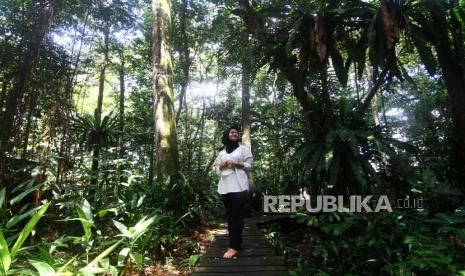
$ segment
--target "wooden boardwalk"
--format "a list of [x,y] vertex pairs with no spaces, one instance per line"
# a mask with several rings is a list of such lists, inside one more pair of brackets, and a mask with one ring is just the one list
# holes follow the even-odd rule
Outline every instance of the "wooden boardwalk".
[[197,276],[232,275],[257,275],[266,276],[289,275],[288,270],[284,267],[282,257],[276,255],[275,251],[271,245],[266,239],[261,231],[257,228],[257,223],[262,223],[273,219],[265,217],[257,217],[259,218],[246,219],[243,234],[243,248],[241,252],[237,254],[237,259],[223,259],[222,257],[228,246],[228,235],[226,229],[222,229],[215,235],[215,239],[206,252],[200,259],[195,271],[190,275]]

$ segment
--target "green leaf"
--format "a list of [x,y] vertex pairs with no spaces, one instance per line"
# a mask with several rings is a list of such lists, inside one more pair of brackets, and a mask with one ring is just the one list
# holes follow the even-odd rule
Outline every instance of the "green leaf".
[[57,274],[58,274],[64,271],[68,265],[72,263],[79,255],[77,255],[75,256],[67,262],[61,267],[57,270]]
[[411,23],[411,35],[412,41],[416,48],[420,57],[421,61],[424,63],[425,67],[430,75],[434,75],[436,73],[437,63],[431,47],[428,46],[427,40],[423,34],[421,29],[415,25]]
[[113,220],[112,219],[113,223],[122,234],[122,235],[126,237],[131,238],[132,234],[129,232],[127,227],[121,223],[117,221]]
[[131,248],[126,247],[124,248],[119,252],[118,257],[118,265],[123,265],[124,262],[129,253],[130,249]]
[[14,198],[10,200],[10,205],[14,205],[16,203],[20,201],[26,196],[30,193],[36,190],[45,184],[43,183],[41,183],[37,185],[25,190],[25,191],[20,194]]
[[100,260],[104,258],[119,246],[119,244],[123,242],[123,240],[119,240],[118,242],[109,247],[104,251],[100,254],[93,260],[84,268],[83,269],[89,268],[89,269],[95,266]]
[[51,276],[56,274],[54,269],[48,264],[44,262],[33,260],[28,260],[31,265],[39,272],[40,276]]
[[200,258],[200,254],[193,254],[195,255],[191,255],[189,258],[189,267],[194,267],[199,259]]
[[100,217],[103,217],[109,212],[117,213],[117,209],[115,208],[111,208],[107,209],[101,210],[98,212],[98,216]]
[[337,180],[339,175],[340,165],[340,153],[337,151],[334,155],[331,163],[329,169],[329,185],[332,186],[336,183]]
[[84,237],[88,240],[92,237],[92,233],[91,228],[94,224],[93,222],[93,218],[90,205],[87,200],[84,200],[83,205],[76,205],[76,210],[84,230]]
[[85,217],[88,221],[93,223],[93,215],[91,209],[91,207],[89,203],[86,199],[84,199],[83,204],[81,208],[85,216]]
[[320,145],[319,147],[314,153],[311,159],[308,164],[309,168],[313,169],[317,164],[317,163],[320,159],[322,155],[322,153],[324,149],[324,145]]
[[3,188],[0,192],[0,208],[3,208],[6,191],[6,188]]
[[154,216],[147,220],[144,219],[146,218],[141,219],[133,228],[134,230],[131,240],[132,238],[132,242],[134,242],[147,231],[149,226],[153,223],[156,217]]
[[7,274],[6,273],[9,269],[11,262],[11,257],[10,252],[9,252],[7,243],[5,239],[1,230],[0,231],[0,246],[1,262],[3,274]]
[[99,263],[102,267],[108,270],[110,266],[110,262],[108,258],[104,258],[100,260]]
[[436,188],[436,192],[441,195],[459,196],[463,195],[463,194],[460,189],[456,187],[452,187],[449,183],[445,182],[439,182]]
[[74,238],[64,235],[62,236],[61,236],[50,244],[49,254],[53,254],[57,248],[68,248],[68,246],[66,243]]
[[52,263],[52,258],[49,252],[42,246],[38,246],[38,248],[40,252],[40,254],[43,260],[45,260],[48,264]]
[[20,233],[18,238],[14,245],[13,246],[11,252],[11,258],[13,259],[20,248],[32,230],[45,213],[47,210],[50,204],[50,202],[41,207],[38,211],[29,221],[24,227]]
[[13,217],[7,222],[6,227],[7,228],[9,229],[15,225],[19,222],[27,217],[32,216],[37,210],[41,208],[40,206],[35,208],[34,208],[28,211],[23,214],[16,216]]
[[130,255],[131,259],[135,262],[137,266],[141,267],[143,263],[143,259],[142,255],[136,252],[131,252]]
[[103,273],[107,272],[107,269],[102,268],[94,266],[87,266],[85,267],[80,269],[79,272],[84,276],[92,276],[96,274]]
[[342,56],[338,50],[333,47],[333,48],[330,49],[330,54],[332,62],[332,64],[339,82],[340,82],[343,87],[347,86],[348,76],[348,71],[344,64],[344,62]]

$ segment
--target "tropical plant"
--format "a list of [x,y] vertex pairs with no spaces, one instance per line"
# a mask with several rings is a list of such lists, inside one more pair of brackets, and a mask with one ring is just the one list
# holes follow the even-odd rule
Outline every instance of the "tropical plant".
[[335,126],[329,128],[324,126],[323,112],[315,100],[308,99],[315,114],[318,123],[309,130],[308,136],[296,151],[296,155],[310,171],[312,193],[318,194],[329,188],[343,195],[354,194],[364,194],[372,192],[379,180],[378,174],[373,164],[382,164],[385,157],[395,158],[396,154],[395,148],[413,150],[408,144],[388,137],[383,133],[381,127],[371,126],[357,115],[355,102],[342,97],[337,103]]
[[[4,231],[2,228],[0,231],[0,254],[1,258],[0,267],[0,272],[4,275],[16,273],[19,271],[11,270],[11,264],[16,260],[16,256],[18,252],[22,247],[27,238],[36,225],[39,221],[44,215],[48,208],[50,204],[50,202],[37,209],[35,213],[22,229],[17,235],[13,235],[8,238],[4,238]],[[11,245],[12,241],[16,238],[16,240],[12,246]],[[4,197],[3,197],[1,201],[2,206]],[[4,196],[4,188],[2,191],[3,196]]]

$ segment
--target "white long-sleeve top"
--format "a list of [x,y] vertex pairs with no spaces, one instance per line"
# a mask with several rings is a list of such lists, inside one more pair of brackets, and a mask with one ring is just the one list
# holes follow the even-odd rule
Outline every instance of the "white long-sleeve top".
[[[241,144],[234,151],[228,154],[224,149],[220,152],[214,163],[215,169],[220,178],[218,185],[218,193],[223,194],[234,192],[241,192],[249,189],[249,183],[246,171],[251,169],[253,158],[250,148]],[[230,161],[240,162],[244,164],[244,169],[237,168],[229,169],[225,169],[222,171],[219,170],[220,165],[224,162],[229,160]]]

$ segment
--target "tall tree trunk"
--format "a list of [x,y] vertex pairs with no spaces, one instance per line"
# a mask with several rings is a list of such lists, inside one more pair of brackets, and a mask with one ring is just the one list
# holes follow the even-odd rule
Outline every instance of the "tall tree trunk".
[[28,113],[27,117],[26,126],[24,134],[22,149],[22,155],[23,157],[27,155],[27,149],[31,128],[32,120],[32,116],[35,110],[35,105],[36,105],[35,101],[36,95],[35,96],[33,91],[32,93],[31,91],[28,104]]
[[125,60],[124,55],[125,54],[121,53],[121,63],[119,71],[120,87],[119,108],[119,158],[123,158],[124,156],[124,139],[125,117],[125,64]]
[[202,159],[203,159],[203,144],[204,136],[205,122],[206,106],[205,101],[205,97],[203,97],[202,100],[203,100],[202,111],[200,126],[200,136],[198,140],[198,145],[197,164],[197,172],[200,172],[201,170],[201,165],[204,163]]
[[179,169],[179,157],[177,144],[176,123],[176,119],[174,107],[174,95],[171,82],[172,66],[170,48],[169,35],[171,28],[171,7],[170,0],[152,0],[152,7],[153,16],[152,29],[152,36],[153,42],[152,46],[153,64],[152,68],[153,90],[155,100],[154,117],[154,127],[157,173],[158,178],[161,182],[167,177],[176,173]]
[[247,60],[244,59],[242,62],[242,81],[241,79],[242,87],[242,143],[250,148],[251,148],[251,127],[250,104],[250,90],[251,70]]
[[[375,126],[379,126],[380,124],[378,113],[379,112],[377,95],[374,95],[371,101],[371,107],[372,117],[375,124]],[[373,87],[375,81],[374,78],[373,71],[372,67],[368,66],[367,65],[366,69],[368,84],[368,91],[371,91]]]
[[[125,120],[125,66],[124,47],[120,53],[120,58],[121,62],[119,70],[120,89],[119,106],[119,134],[118,138],[119,154],[120,159],[124,158],[124,142]],[[124,178],[122,172],[124,168],[124,165],[119,165],[118,170],[119,179],[120,183],[123,182]],[[117,189],[116,190],[117,193]]]
[[[438,39],[435,45],[439,63],[442,70],[444,80],[451,104],[452,119],[455,126],[456,139],[454,143],[454,148],[452,153],[455,170],[455,177],[464,192],[465,190],[465,166],[462,164],[465,159],[465,71],[463,67],[464,54],[463,45],[463,40],[460,29],[459,23],[453,18],[451,23],[452,27],[452,43],[448,31],[438,32]],[[432,12],[433,24],[445,30],[449,27],[449,23],[445,19],[433,13]]]
[[155,149],[154,145],[154,141],[153,138],[150,144],[149,151],[149,176],[148,184],[149,182],[149,187],[153,187],[154,171],[155,162],[154,161],[154,153]]
[[0,155],[5,151],[9,151],[11,148],[8,144],[13,132],[14,119],[17,112],[17,106],[23,97],[27,80],[31,73],[33,61],[38,57],[38,52],[43,40],[51,25],[56,11],[61,3],[61,0],[53,0],[48,8],[44,8],[41,12],[40,18],[34,25],[31,38],[22,38],[29,40],[26,44],[26,51],[22,57],[13,87],[6,101],[6,109],[3,115],[3,119],[0,125],[0,129],[2,129],[0,136]]
[[442,69],[444,79],[451,104],[452,117],[455,127],[456,139],[453,152],[454,156],[454,161],[456,169],[457,177],[456,179],[461,182],[462,188],[465,192],[465,168],[462,161],[465,160],[465,81],[463,77],[463,70],[462,65],[457,64],[450,59],[453,57],[443,51],[438,49],[438,55]]
[[7,96],[8,90],[7,92],[8,85],[10,80],[6,77],[8,76],[4,76],[3,80],[2,81],[2,86],[0,98],[0,114],[2,113],[4,106],[5,100]]
[[97,137],[96,141],[94,141],[93,149],[93,153],[92,168],[91,167],[92,175],[92,179],[91,184],[96,185],[98,181],[99,160],[101,145],[100,130],[101,132],[101,120],[103,104],[103,98],[105,78],[106,70],[108,63],[108,58],[109,36],[109,31],[107,28],[104,32],[104,38],[102,46],[102,59],[100,68],[99,81],[99,89],[97,107],[95,111],[94,118],[95,129],[98,134],[96,135]]
[[182,6],[180,16],[180,21],[181,47],[181,53],[180,57],[183,74],[181,82],[181,89],[180,94],[179,107],[176,116],[176,124],[178,124],[183,105],[183,100],[186,96],[186,92],[189,81],[189,71],[191,62],[189,49],[188,38],[186,28],[186,21],[188,20],[187,16],[187,0],[182,0]]

